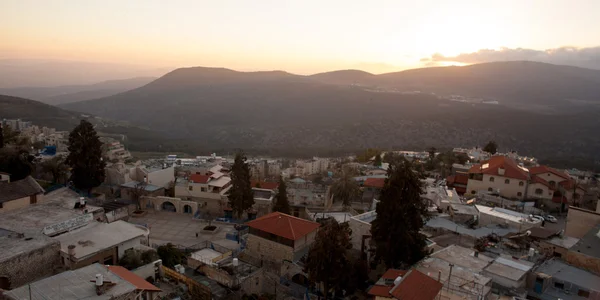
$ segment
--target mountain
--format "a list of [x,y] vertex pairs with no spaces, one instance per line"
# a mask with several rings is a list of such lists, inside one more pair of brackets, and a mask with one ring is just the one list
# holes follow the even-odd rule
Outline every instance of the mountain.
[[89,85],[77,85],[50,87],[28,87],[6,88],[0,88],[0,94],[32,99],[38,100],[45,103],[53,105],[75,102],[105,97],[113,95],[142,86],[156,79],[155,77],[137,77],[128,79],[106,81]]
[[[378,75],[352,71],[344,71],[307,76],[295,75],[279,71],[265,72],[237,72],[233,70],[201,67],[177,69],[142,87],[109,97],[62,105],[66,109],[96,114],[110,119],[123,120],[163,133],[174,139],[185,140],[192,149],[197,145],[213,150],[242,148],[248,151],[258,151],[280,154],[313,155],[358,150],[370,147],[424,149],[429,146],[444,147],[482,145],[491,140],[497,141],[503,150],[514,149],[526,154],[557,160],[566,158],[593,161],[600,144],[598,134],[600,113],[597,104],[600,99],[600,84],[596,84],[596,71],[577,68],[525,62],[483,64],[472,66],[422,69]],[[555,108],[562,104],[561,95],[588,101],[581,110],[572,105],[563,105],[569,109],[539,111],[514,108],[521,102],[530,102]],[[470,96],[478,91],[499,100],[500,105],[450,101],[440,91]],[[414,91],[415,86],[424,87],[421,93],[404,93],[400,90]],[[436,94],[426,93],[424,88],[433,88]],[[577,86],[575,90],[559,90],[569,88]]]

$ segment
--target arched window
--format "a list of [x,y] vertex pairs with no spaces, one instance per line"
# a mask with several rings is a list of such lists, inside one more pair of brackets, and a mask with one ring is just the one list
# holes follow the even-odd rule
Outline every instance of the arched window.
[[492,192],[493,190],[493,188],[491,187],[487,189],[489,190],[487,191]]
[[523,186],[524,184],[523,180],[522,182],[521,180],[519,183],[519,186]]
[[543,190],[539,188],[535,190],[535,194],[540,195],[543,193]]
[[490,177],[489,181],[492,182],[494,182],[495,178],[494,177]]
[[554,181],[549,181],[550,188],[551,187],[555,188],[554,187],[556,186],[556,182]]
[[505,179],[505,184],[510,184],[510,180],[509,179]]

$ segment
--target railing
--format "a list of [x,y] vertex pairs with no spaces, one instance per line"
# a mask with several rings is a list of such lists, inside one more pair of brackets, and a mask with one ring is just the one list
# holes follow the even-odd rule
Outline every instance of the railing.
[[184,283],[188,286],[188,290],[194,299],[211,300],[212,298],[212,293],[210,288],[192,279],[183,274],[181,274],[174,270],[164,266],[161,267],[166,277]]

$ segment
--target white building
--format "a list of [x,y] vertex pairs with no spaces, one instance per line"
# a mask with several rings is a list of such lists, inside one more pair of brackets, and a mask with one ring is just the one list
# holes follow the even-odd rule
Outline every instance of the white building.
[[314,157],[313,159],[309,160],[300,160],[296,162],[296,175],[301,176],[306,176],[321,173],[327,171],[329,168],[329,159],[323,158]]

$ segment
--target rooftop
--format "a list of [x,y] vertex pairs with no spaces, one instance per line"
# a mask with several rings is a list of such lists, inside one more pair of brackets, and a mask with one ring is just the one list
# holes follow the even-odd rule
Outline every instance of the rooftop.
[[274,212],[256,219],[247,223],[249,227],[257,229],[266,232],[291,240],[297,240],[310,233],[317,230],[320,225],[319,223],[313,222],[278,212]]
[[579,242],[579,239],[573,237],[565,236],[561,237],[559,236],[551,239],[546,242],[566,249],[569,249]]
[[55,224],[84,215],[86,210],[90,213],[98,211],[102,211],[102,208],[86,204],[84,209],[74,207],[79,203],[79,195],[75,192],[67,188],[61,188],[45,195],[43,202],[26,207],[2,213],[0,213],[0,227],[22,232],[31,230],[41,232],[44,227]]
[[[477,273],[457,265],[452,267],[452,276],[450,280],[450,288],[453,294],[460,293],[470,295],[477,295],[481,294],[483,286],[483,294],[487,294],[491,287],[487,285],[491,282],[490,278]],[[422,260],[414,267],[421,272],[433,278],[437,278],[439,273],[441,272],[441,281],[446,287],[448,284],[448,278],[450,274],[450,267],[447,261],[434,257],[430,257]]]
[[525,214],[510,210],[502,208],[496,207],[491,207],[480,205],[476,205],[476,207],[480,213],[484,213],[490,215],[517,223],[530,224],[534,224],[541,223],[541,221],[535,222],[529,221],[529,216]]
[[486,268],[484,274],[488,273],[503,277],[511,280],[518,281],[524,276],[526,275],[529,270],[531,270],[534,264],[530,262],[521,260],[517,260],[509,257],[498,257],[495,261]]
[[[528,180],[528,170],[519,166],[514,160],[508,157],[504,156],[494,156],[487,161],[485,161],[480,164],[475,165],[469,169],[469,173],[481,173],[491,175],[500,176],[517,179],[524,180]],[[499,169],[504,169],[504,174],[500,175]]]
[[224,186],[230,182],[231,180],[231,178],[227,176],[222,176],[217,179],[212,180],[207,183],[211,186],[219,187],[219,188]]
[[390,297],[390,292],[393,287],[394,289],[393,281],[397,278],[405,275],[408,271],[393,269],[388,269],[368,292],[368,294],[375,296]]
[[75,257],[79,259],[95,253],[104,249],[112,247],[129,240],[145,235],[147,231],[133,224],[121,220],[110,223],[93,222],[81,228],[55,237],[61,244],[61,252],[68,253],[68,245],[75,245]]
[[193,174],[191,176],[190,174],[189,181],[190,181],[194,183],[200,183],[205,184],[209,182],[211,178],[210,177],[209,175]]
[[152,284],[132,272],[121,266],[108,266],[108,269],[114,274],[133,285],[139,290],[160,292],[161,290]]
[[268,200],[272,200],[274,196],[272,190],[268,189],[258,188],[252,188],[255,200],[256,199],[261,199]]
[[2,203],[38,194],[44,193],[44,189],[30,176],[20,180],[12,182],[0,182],[0,203]]
[[480,272],[491,263],[493,259],[482,254],[478,254],[475,258],[475,250],[455,245],[451,245],[430,255],[432,257],[441,259],[449,263],[451,263],[476,272]]
[[348,222],[352,216],[352,214],[347,212],[312,212],[311,215],[312,219],[316,221],[317,220],[321,218],[331,218],[335,219],[338,223],[341,223]]
[[[88,299],[113,299],[136,291],[136,286],[113,273],[105,266],[96,263],[79,269],[64,272],[6,292],[7,295],[17,299],[30,299],[34,300],[57,299],[65,300]],[[96,295],[95,278],[96,274],[102,274],[105,282],[111,282],[117,284],[107,289],[102,295]]]
[[278,182],[273,182],[255,181],[251,181],[251,186],[254,188],[260,188],[265,189],[274,190],[278,188],[279,184]]
[[399,284],[393,288],[390,292],[396,299],[407,300],[434,300],[442,288],[444,284],[414,269],[408,272],[401,280]]
[[590,256],[600,258],[600,223],[587,232],[574,246],[572,246],[570,250]]
[[368,178],[364,181],[363,185],[366,187],[383,188],[385,183],[385,178]]
[[503,236],[510,233],[518,232],[518,229],[512,228],[513,227],[503,228],[496,225],[490,225],[485,227],[481,227],[474,229],[468,228],[460,224],[455,223],[451,220],[441,217],[434,217],[427,221],[426,226],[434,228],[443,228],[452,231],[460,233],[458,234],[467,235],[472,237],[479,238],[494,233],[500,236]]
[[0,262],[10,259],[15,256],[22,254],[28,253],[35,250],[45,248],[54,244],[58,245],[58,242],[38,232],[33,232],[25,234],[3,229],[0,228]]
[[536,272],[545,274],[553,277],[553,278],[564,282],[576,284],[576,285],[589,290],[597,290],[600,285],[600,277],[584,270],[577,268],[557,259],[552,259],[545,262],[537,268]]
[[376,218],[377,214],[375,210],[367,212],[354,216],[353,216],[350,218],[363,222],[371,224],[370,223]]
[[208,265],[212,265],[217,262],[213,259],[220,257],[223,253],[214,250],[210,248],[205,248],[198,251],[191,253],[190,257]]
[[[153,192],[162,189],[163,187],[156,186],[148,183],[147,182],[144,186],[144,190],[148,192]],[[121,185],[121,187],[130,188],[136,188],[141,187],[140,185],[141,183],[137,181],[131,181]]]

